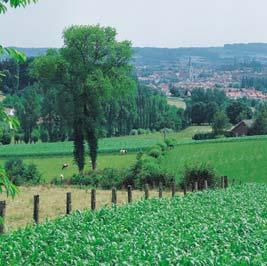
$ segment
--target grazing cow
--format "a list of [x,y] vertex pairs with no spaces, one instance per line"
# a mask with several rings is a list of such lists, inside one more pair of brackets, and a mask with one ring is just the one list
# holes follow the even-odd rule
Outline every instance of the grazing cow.
[[121,155],[123,155],[127,154],[128,151],[125,149],[121,149],[120,152]]
[[69,164],[65,163],[64,163],[62,167],[62,170],[69,167]]

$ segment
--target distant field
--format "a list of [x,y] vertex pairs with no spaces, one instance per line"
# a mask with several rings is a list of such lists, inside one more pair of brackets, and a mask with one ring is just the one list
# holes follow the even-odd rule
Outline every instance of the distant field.
[[[5,161],[11,158],[19,157],[23,159],[26,164],[32,163],[36,164],[39,170],[43,175],[44,181],[49,181],[55,177],[59,177],[62,173],[65,178],[69,178],[74,174],[78,172],[77,167],[74,163],[72,153],[72,142],[60,142],[58,143],[19,144],[19,145],[0,146],[0,165],[4,165]],[[126,168],[132,165],[135,161],[136,155],[136,151],[143,150],[156,144],[163,141],[163,136],[160,132],[147,135],[119,137],[117,138],[102,139],[100,142],[100,153],[98,157],[98,169],[109,168],[107,167],[118,168]],[[167,137],[175,138],[178,141],[190,141],[196,132],[205,132],[210,130],[210,127],[204,126],[198,127],[190,127],[178,133],[169,133]],[[119,150],[124,147],[130,151],[134,151],[123,156],[119,154]],[[89,163],[89,158],[87,158],[85,171],[91,170],[91,166]],[[62,165],[67,162],[70,166],[62,171]]]
[[[33,156],[54,156],[56,155],[61,156],[72,155],[73,149],[73,142],[57,142],[55,143],[46,143],[9,145],[5,146],[0,146],[0,157],[7,157],[22,156],[26,157]],[[163,134],[158,132],[146,135],[132,136],[117,137],[101,139],[99,142],[99,153],[118,153],[123,147],[129,151],[135,152],[146,149],[158,143],[163,141]],[[195,133],[200,132],[206,132],[211,130],[211,128],[207,126],[193,126],[186,129],[180,132],[176,133],[170,133],[166,136],[178,140],[190,140]]]
[[227,139],[218,140],[207,142],[203,142],[179,145],[173,150],[168,153],[163,159],[161,163],[166,170],[176,176],[178,180],[182,175],[185,165],[193,165],[200,162],[208,163],[212,165],[220,175],[227,175],[230,179],[234,178],[237,180],[241,180],[249,182],[256,182],[267,183],[267,139],[265,135],[261,137],[249,138]]
[[[25,163],[28,164],[32,163],[36,165],[39,171],[41,172],[44,179],[47,182],[56,177],[60,177],[61,174],[63,174],[65,178],[70,178],[73,174],[78,173],[78,169],[71,155],[67,156],[57,156],[47,157],[49,156],[41,157],[28,157],[22,158]],[[136,155],[135,153],[131,153],[126,155],[110,154],[103,154],[99,155],[98,160],[98,166],[97,164],[98,169],[109,168],[127,168],[135,162]],[[88,171],[92,168],[87,157],[85,171]],[[6,160],[10,158],[6,158],[4,159],[0,159],[0,165],[4,165]],[[68,163],[69,167],[63,170],[62,171],[62,166],[64,163]]]
[[168,103],[169,105],[173,105],[177,107],[177,108],[186,109],[186,104],[184,100],[184,99],[177,97],[168,97]]

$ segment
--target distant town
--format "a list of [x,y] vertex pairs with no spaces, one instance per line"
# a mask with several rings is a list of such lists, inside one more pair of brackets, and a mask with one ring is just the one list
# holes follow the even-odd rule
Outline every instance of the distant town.
[[263,100],[267,100],[267,71],[266,56],[247,56],[235,57],[218,60],[211,60],[207,57],[184,55],[175,61],[171,60],[160,61],[157,65],[150,63],[145,64],[144,60],[136,66],[139,81],[156,90],[161,91],[168,96],[190,97],[192,90],[199,88],[210,89],[218,89],[224,91],[229,99],[236,99],[245,97],[249,99]]

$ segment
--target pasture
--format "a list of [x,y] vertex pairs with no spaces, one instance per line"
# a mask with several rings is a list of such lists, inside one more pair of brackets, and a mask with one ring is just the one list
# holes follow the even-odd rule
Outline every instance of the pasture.
[[185,165],[193,165],[199,163],[207,163],[214,167],[219,175],[226,175],[231,179],[241,180],[245,182],[254,182],[267,183],[267,138],[263,136],[261,137],[252,137],[233,139],[222,139],[207,141],[203,141],[175,146],[174,150],[170,151],[166,156],[162,158],[161,165],[169,172],[175,175],[178,181],[181,178]]
[[[61,156],[72,155],[73,149],[73,142],[64,142],[48,143],[26,144],[13,144],[0,147],[0,157],[9,157],[20,156],[27,157],[34,156],[32,157],[41,156]],[[122,149],[126,149],[132,152],[137,152],[141,150],[144,150],[164,140],[163,134],[159,132],[151,133],[152,134],[133,136],[129,136],[106,138],[99,140],[99,153],[118,153]],[[183,140],[190,140],[195,133],[206,132],[212,129],[208,126],[193,126],[179,132],[172,132],[167,134],[167,138],[173,138],[178,141]]]
[[177,97],[168,97],[168,104],[171,105],[176,106],[178,108],[182,109],[186,109],[186,104],[184,100],[184,99]]
[[248,184],[240,186],[235,186],[224,190],[220,189],[188,194],[186,197],[176,197],[172,199],[156,199],[141,201],[120,207],[106,208],[95,212],[87,211],[82,213],[80,212],[33,227],[29,227],[0,237],[0,265],[7,265],[73,265],[75,260],[75,265],[196,265],[263,265],[267,262],[266,228],[267,219],[266,215],[267,185]]
[[[39,157],[41,156],[33,157],[28,157],[22,158],[27,165],[32,163],[36,165],[38,169],[41,173],[45,182],[50,182],[53,178],[58,177],[63,173],[64,178],[68,179],[74,174],[78,173],[78,169],[73,158],[70,154],[69,156],[54,156],[48,157],[50,156]],[[116,169],[126,168],[134,163],[136,158],[136,153],[128,153],[127,155],[111,154],[100,154],[98,157],[98,161],[97,165],[99,170],[106,168],[118,168]],[[91,170],[90,159],[87,156],[86,163],[85,172]],[[10,158],[0,159],[0,165],[4,166],[5,162]],[[63,163],[68,163],[69,167],[62,170]]]
[[[62,173],[66,179],[78,172],[77,167],[74,162],[72,154],[73,142],[60,142],[56,143],[19,144],[16,145],[0,146],[0,165],[4,165],[6,161],[12,158],[18,157],[24,160],[27,164],[32,163],[36,164],[39,170],[43,175],[44,180],[48,182],[55,177],[59,177]],[[158,132],[145,135],[119,137],[113,138],[101,139],[99,146],[100,153],[98,157],[98,169],[109,168],[126,168],[132,165],[135,161],[137,151],[146,149],[158,143],[163,141],[163,135]],[[206,126],[198,126],[200,127],[193,126],[177,133],[176,132],[168,133],[167,137],[173,138],[178,141],[190,141],[195,133],[200,132],[206,132],[210,130],[210,127]],[[128,149],[128,151],[132,151],[123,156],[119,154],[119,150],[124,147]],[[88,171],[92,168],[89,162],[89,158],[87,158],[85,171]],[[62,166],[65,162],[70,166],[62,171]]]

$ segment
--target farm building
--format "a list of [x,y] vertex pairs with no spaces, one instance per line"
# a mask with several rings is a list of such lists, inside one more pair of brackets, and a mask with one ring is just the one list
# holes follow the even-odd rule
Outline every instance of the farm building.
[[252,128],[254,120],[253,122],[252,118],[251,120],[243,120],[238,123],[238,124],[233,127],[232,127],[230,131],[233,135],[234,136],[238,137],[239,136],[244,136],[248,135],[249,130]]

